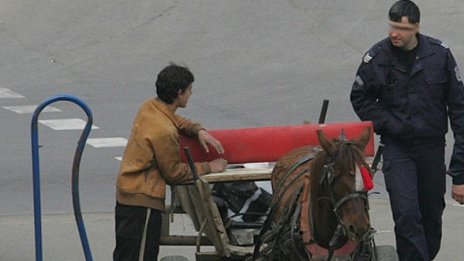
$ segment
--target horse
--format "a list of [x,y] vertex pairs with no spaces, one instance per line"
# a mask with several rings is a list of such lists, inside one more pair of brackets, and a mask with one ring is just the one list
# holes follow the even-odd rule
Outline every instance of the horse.
[[371,127],[366,127],[357,139],[347,140],[342,130],[339,138],[329,140],[320,129],[316,133],[321,147],[306,146],[295,149],[279,158],[273,169],[271,180],[273,191],[273,197],[270,211],[255,245],[253,260],[312,260],[319,256],[323,256],[329,261],[338,250],[344,249],[350,254],[352,260],[372,260],[372,252],[367,250],[371,244],[373,230],[370,225],[367,191],[365,187],[365,182],[372,181],[369,166],[366,162],[363,151],[371,136]]

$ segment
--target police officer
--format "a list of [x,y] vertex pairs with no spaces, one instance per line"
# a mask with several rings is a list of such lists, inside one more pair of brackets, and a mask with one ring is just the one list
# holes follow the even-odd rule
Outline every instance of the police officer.
[[459,203],[464,204],[464,86],[456,62],[448,47],[441,41],[419,33],[420,11],[416,4],[411,1],[401,0],[394,3],[389,11],[389,36],[373,46],[364,56],[351,91],[351,101],[354,109],[360,119],[373,121],[375,132],[381,136],[381,142],[385,144],[383,169],[386,187],[389,194],[395,227],[397,251],[400,260],[432,260],[437,254],[440,248],[442,232],[442,216],[445,205],[444,196],[446,190],[445,141],[449,117],[454,135],[455,143],[448,173],[453,178],[452,197]]

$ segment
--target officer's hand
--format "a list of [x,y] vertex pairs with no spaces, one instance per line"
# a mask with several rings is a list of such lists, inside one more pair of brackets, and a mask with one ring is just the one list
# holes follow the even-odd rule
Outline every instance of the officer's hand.
[[212,146],[216,150],[218,154],[222,154],[224,153],[224,149],[221,143],[205,130],[204,131],[203,129],[198,132],[198,139],[200,143],[204,149],[208,154],[209,151],[208,144]]
[[212,173],[222,172],[226,169],[227,165],[227,160],[226,160],[222,158],[218,158],[214,160],[209,162],[209,165]]
[[452,185],[452,198],[458,202],[458,203],[463,204],[464,204],[464,184],[462,185]]

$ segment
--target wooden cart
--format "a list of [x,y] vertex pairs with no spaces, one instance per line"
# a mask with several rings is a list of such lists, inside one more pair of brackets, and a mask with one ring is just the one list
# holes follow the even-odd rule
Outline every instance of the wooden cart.
[[[255,245],[241,246],[234,244],[229,233],[232,228],[246,228],[260,226],[255,224],[226,222],[222,219],[216,204],[213,199],[210,185],[217,182],[270,180],[272,169],[240,169],[229,169],[222,173],[209,174],[196,178],[193,184],[180,185],[175,187],[176,206],[171,206],[165,214],[161,241],[161,245],[196,245],[196,261],[212,260],[249,260]],[[309,124],[252,128],[211,130],[210,133],[220,140],[226,151],[221,157],[226,158],[230,164],[237,164],[263,162],[276,162],[281,155],[295,148],[307,145],[318,145],[316,130],[322,129],[328,137],[335,137],[339,135],[341,129],[343,129],[348,139],[358,136],[365,127],[372,126],[372,122],[340,122],[327,124]],[[188,213],[198,234],[195,236],[169,235],[169,213],[179,213]],[[181,147],[188,147],[191,152],[194,161],[208,161],[220,156],[212,152],[206,154],[196,141],[182,138]],[[374,141],[372,133],[371,139],[365,150],[366,157],[374,157]],[[389,257],[381,260],[396,260],[393,246],[388,248],[383,255]],[[206,249],[205,246],[213,246]]]

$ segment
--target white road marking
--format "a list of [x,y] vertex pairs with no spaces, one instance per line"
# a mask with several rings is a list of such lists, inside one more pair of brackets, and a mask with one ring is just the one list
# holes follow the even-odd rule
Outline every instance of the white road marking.
[[26,98],[26,97],[7,88],[2,87],[1,89],[0,87],[0,98]]
[[[28,105],[24,106],[3,106],[3,108],[19,114],[32,114],[35,110],[37,107],[37,105]],[[61,112],[61,110],[57,108],[51,106],[47,106],[41,111],[44,112]]]
[[125,147],[127,143],[127,139],[119,137],[114,137],[116,138],[92,138],[87,140],[87,144],[88,144],[96,148],[118,147]]
[[[83,130],[87,122],[81,119],[75,118],[73,119],[59,119],[43,120],[39,120],[40,123],[45,125],[55,130]],[[92,129],[98,129],[100,128],[92,124]]]
[[122,161],[122,157],[115,157],[116,160],[121,161]]

